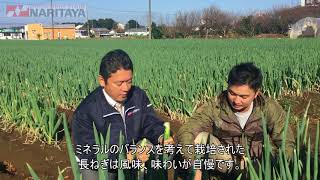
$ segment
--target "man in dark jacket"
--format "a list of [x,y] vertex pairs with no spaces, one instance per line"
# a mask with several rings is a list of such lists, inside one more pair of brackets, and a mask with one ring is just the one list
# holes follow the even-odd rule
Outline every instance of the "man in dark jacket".
[[[227,161],[237,163],[229,166],[225,163],[218,167],[217,166],[219,162],[216,161],[214,170],[225,175],[230,175],[232,170],[241,169],[245,169],[245,154],[244,150],[247,146],[252,159],[261,159],[263,154],[263,134],[262,115],[265,119],[268,135],[271,141],[273,155],[277,155],[277,150],[281,147],[282,141],[286,141],[286,154],[288,158],[292,158],[294,145],[294,137],[290,126],[287,130],[287,138],[283,139],[282,134],[285,128],[285,123],[286,113],[278,103],[273,99],[264,97],[260,91],[262,84],[262,74],[260,70],[251,63],[243,63],[233,67],[228,76],[228,86],[227,90],[221,93],[217,98],[213,98],[198,109],[192,116],[179,130],[177,134],[178,142],[183,146],[193,144],[205,144],[208,142],[216,147],[221,145],[227,147],[233,146],[232,150],[241,149],[241,152],[234,153],[230,152],[220,154],[218,153],[209,156],[210,159]],[[195,153],[184,153],[183,157],[187,159],[195,160]],[[196,179],[201,178],[201,171],[196,169]],[[228,151],[226,147],[224,151]]]
[[[88,95],[81,103],[75,111],[72,123],[72,133],[75,145],[79,152],[75,151],[79,164],[84,162],[89,163],[97,160],[96,155],[93,148],[96,144],[94,136],[93,123],[98,131],[104,138],[110,125],[110,145],[118,145],[120,132],[122,132],[126,144],[130,144],[137,143],[140,139],[147,138],[153,144],[158,144],[164,132],[163,122],[157,118],[153,108],[145,92],[138,87],[132,85],[133,75],[133,65],[131,60],[127,53],[122,50],[115,50],[107,53],[102,59],[100,66],[100,72],[98,78],[100,86]],[[89,166],[81,171],[84,180],[98,180],[98,175],[97,170]],[[109,179],[116,179],[116,171],[109,168]],[[113,153],[109,153],[108,159],[113,160],[117,160],[117,154]],[[141,160],[145,162],[148,158],[141,156]],[[169,141],[173,141],[171,137]]]

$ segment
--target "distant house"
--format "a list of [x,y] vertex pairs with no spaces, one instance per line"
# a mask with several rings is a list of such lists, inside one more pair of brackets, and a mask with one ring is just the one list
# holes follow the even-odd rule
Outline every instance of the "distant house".
[[88,30],[83,28],[83,25],[79,25],[75,27],[75,38],[81,39],[84,38],[88,38]]
[[90,32],[93,34],[94,34],[95,37],[99,37],[110,36],[110,30],[106,28],[91,28]]
[[117,26],[117,28],[124,30],[125,26],[124,24],[118,23]]
[[84,38],[88,38],[88,33],[87,32],[89,31],[80,29],[79,30],[75,30],[75,38],[80,39]]
[[319,6],[320,4],[320,0],[301,0],[300,4],[302,7],[307,6]]
[[125,25],[120,23],[117,24],[117,28],[119,31],[123,31],[124,33],[125,29]]
[[149,31],[148,33],[147,28],[132,28],[125,31],[125,33],[126,36],[147,36],[149,35]]
[[6,28],[0,29],[0,39],[24,39],[25,35],[25,32],[23,27],[18,27],[20,28]]
[[291,38],[293,39],[301,37],[320,37],[320,18],[318,18],[306,17],[296,22],[295,24],[291,25],[291,26],[288,33],[290,37]]
[[62,24],[56,25],[50,26],[52,25],[32,24],[26,24],[25,27],[26,39],[29,40],[43,40],[62,39],[75,39],[75,25],[73,24]]

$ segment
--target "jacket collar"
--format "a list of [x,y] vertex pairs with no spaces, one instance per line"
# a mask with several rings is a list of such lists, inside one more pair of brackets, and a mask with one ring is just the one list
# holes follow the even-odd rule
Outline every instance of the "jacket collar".
[[112,96],[111,98],[107,93],[108,92],[104,92],[106,91],[102,88],[102,91],[107,102],[113,107],[115,107],[115,106],[117,102],[113,99],[112,100]]
[[[115,102],[109,95],[110,99],[105,96],[104,92],[103,87],[98,87],[97,92],[97,100],[99,103],[97,104],[101,107],[102,111],[102,116],[105,117],[112,116],[110,115],[120,114],[112,105],[113,102],[115,105]],[[134,108],[135,108],[133,98],[134,87],[132,87],[129,93],[126,101],[124,102],[125,114],[130,110]]]
[[[227,99],[226,91],[225,91],[221,93],[218,99],[218,104],[220,111],[220,118],[224,120],[225,121],[232,123],[235,123],[239,125],[239,127],[241,127]],[[250,115],[248,120],[247,123],[249,123],[256,120],[261,118],[262,116],[261,106],[254,100],[253,105],[253,109],[251,115]],[[264,96],[262,95],[258,95],[262,98],[264,98]]]

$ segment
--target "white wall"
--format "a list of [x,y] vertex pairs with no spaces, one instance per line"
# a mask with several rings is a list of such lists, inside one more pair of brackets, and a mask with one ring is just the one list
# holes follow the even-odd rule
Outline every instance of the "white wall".
[[125,32],[125,35],[130,35],[128,36],[133,35],[141,36],[145,36],[149,35],[149,32]]
[[0,39],[4,40],[8,39],[12,40],[10,39],[23,39],[22,34],[23,33],[14,34],[10,34],[10,36],[4,36],[4,33],[0,33]]

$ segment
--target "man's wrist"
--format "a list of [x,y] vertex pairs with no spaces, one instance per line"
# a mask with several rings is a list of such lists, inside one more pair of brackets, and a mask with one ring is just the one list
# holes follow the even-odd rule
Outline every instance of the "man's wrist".
[[163,143],[163,139],[164,135],[165,134],[160,135],[158,139],[158,143],[161,144]]

